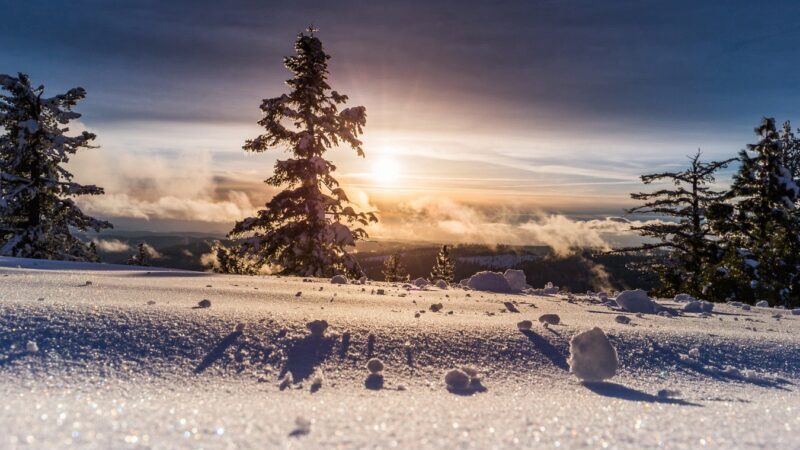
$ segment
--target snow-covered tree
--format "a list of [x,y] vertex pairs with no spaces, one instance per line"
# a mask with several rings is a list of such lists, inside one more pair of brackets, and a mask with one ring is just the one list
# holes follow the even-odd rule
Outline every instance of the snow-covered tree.
[[212,245],[211,252],[215,259],[212,270],[217,273],[244,275],[258,275],[261,271],[261,265],[252,258],[242,254],[241,249],[235,245],[229,247],[223,244],[219,241],[215,241]]
[[104,194],[102,188],[91,185],[81,185],[73,182],[73,176],[64,166],[78,150],[92,148],[90,143],[96,136],[85,131],[75,136],[67,136],[69,122],[81,116],[71,109],[86,96],[83,88],[74,88],[61,95],[44,97],[44,86],[33,87],[28,75],[20,74],[16,76],[0,75],[0,123],[3,133],[0,137],[0,255],[32,258],[95,261],[96,253],[87,245],[71,234],[71,228],[83,231],[111,228],[111,224],[85,215],[73,201],[75,196]]
[[409,280],[409,275],[405,267],[400,260],[400,254],[394,253],[384,260],[382,273],[383,273],[385,281],[390,282],[397,282]]
[[454,278],[454,272],[455,262],[451,257],[447,245],[443,245],[436,257],[430,276],[430,281],[435,281],[440,279],[452,284]]
[[147,244],[143,243],[139,243],[137,247],[137,253],[130,256],[126,263],[126,264],[130,265],[145,266],[149,266],[149,254]]
[[295,44],[296,55],[284,58],[284,64],[294,75],[287,81],[291,93],[263,100],[261,107],[264,116],[259,122],[266,132],[245,143],[244,150],[258,153],[275,148],[288,147],[294,157],[276,162],[273,176],[265,181],[272,186],[285,186],[284,190],[274,196],[256,216],[244,219],[236,224],[230,235],[238,239],[243,253],[255,259],[259,264],[277,267],[281,274],[323,277],[340,274],[356,277],[362,276],[362,269],[346,248],[355,246],[356,241],[368,237],[362,226],[378,220],[373,213],[356,212],[333,174],[336,167],[322,156],[327,150],[341,144],[350,145],[360,157],[365,155],[359,138],[366,121],[365,107],[359,106],[339,110],[349,97],[332,90],[327,82],[329,57],[312,28],[298,35]]
[[794,180],[796,181],[800,180],[800,140],[792,130],[790,121],[785,121],[780,132],[780,154],[781,164],[786,167]]
[[730,203],[716,205],[709,213],[715,229],[721,234],[721,241],[727,250],[725,264],[720,267],[720,273],[728,277],[729,297],[747,301],[764,299],[773,304],[795,305],[800,304],[800,215],[796,206],[800,197],[800,188],[784,164],[786,152],[785,144],[776,128],[774,119],[765,117],[755,131],[760,140],[740,152],[739,158],[741,165],[733,180],[729,195]]
[[699,151],[690,158],[690,164],[687,169],[675,172],[665,172],[640,176],[645,185],[661,182],[667,182],[673,185],[649,192],[632,193],[631,197],[644,203],[628,210],[628,214],[644,214],[661,216],[667,220],[653,221],[631,228],[649,241],[640,246],[620,249],[615,252],[647,252],[653,254],[653,260],[637,268],[658,274],[660,284],[659,295],[673,295],[684,292],[701,297],[707,285],[708,268],[714,265],[720,256],[715,236],[706,219],[707,209],[724,198],[724,192],[713,190],[710,185],[715,182],[715,172],[731,163],[733,159],[717,162],[701,162]]

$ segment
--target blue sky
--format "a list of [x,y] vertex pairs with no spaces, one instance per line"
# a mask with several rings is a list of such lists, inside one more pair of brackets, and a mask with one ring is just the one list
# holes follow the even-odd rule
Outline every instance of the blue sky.
[[439,203],[472,209],[481,221],[512,224],[555,212],[576,218],[621,214],[629,192],[639,189],[638,174],[684,165],[686,156],[701,147],[708,158],[729,158],[752,139],[752,129],[763,115],[793,120],[800,97],[797,87],[800,2],[576,1],[433,2],[173,1],[30,1],[5,4],[1,34],[0,73],[27,72],[53,94],[79,84],[87,89],[89,98],[78,107],[82,125],[98,134],[102,148],[76,158],[73,167],[80,180],[106,186],[107,198],[86,203],[85,208],[126,228],[224,231],[271,195],[263,183],[280,151],[253,156],[240,151],[245,139],[256,135],[260,99],[284,93],[282,57],[291,53],[295,34],[313,23],[331,55],[332,86],[367,108],[366,160],[359,160],[346,148],[330,152],[343,182],[364,207],[378,208],[386,219],[378,235],[398,235],[404,214],[443,214],[429,219],[436,223],[460,220],[418,205]]

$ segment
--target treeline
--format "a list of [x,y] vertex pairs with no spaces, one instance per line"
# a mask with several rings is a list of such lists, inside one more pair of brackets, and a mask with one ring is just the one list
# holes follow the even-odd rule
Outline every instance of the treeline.
[[[773,118],[764,118],[755,131],[758,140],[742,149],[737,158],[716,162],[702,162],[698,150],[685,170],[644,175],[640,178],[644,184],[663,183],[667,186],[651,191],[631,194],[632,198],[643,202],[640,206],[630,209],[628,213],[642,213],[664,218],[632,228],[649,241],[638,247],[617,249],[616,252],[648,252],[652,257],[632,268],[639,271],[658,275],[657,295],[668,296],[683,293],[714,301],[741,301],[751,303],[766,299],[771,305],[800,306],[800,186],[800,142],[787,120],[779,130]],[[737,162],[738,168],[727,190],[714,190],[715,172]]]

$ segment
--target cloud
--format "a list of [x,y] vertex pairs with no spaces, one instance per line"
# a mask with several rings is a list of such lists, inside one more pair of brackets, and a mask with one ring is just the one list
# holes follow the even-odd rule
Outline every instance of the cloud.
[[637,238],[630,228],[634,225],[641,225],[649,222],[633,221],[617,217],[583,220],[572,219],[560,214],[537,213],[527,220],[519,220],[519,214],[507,211],[492,217],[487,210],[446,199],[422,198],[399,205],[397,214],[385,221],[370,227],[371,236],[383,238],[417,240],[421,237],[438,242],[524,245],[549,245],[558,255],[566,255],[579,248],[610,249],[619,242]]
[[[250,193],[241,189],[258,188],[257,179],[249,180],[247,175],[220,176],[226,172],[216,171],[211,150],[203,149],[172,151],[154,149],[150,141],[141,141],[144,149],[135,151],[104,148],[82,152],[74,156],[68,166],[79,182],[85,184],[95,184],[104,188],[106,195],[78,197],[75,201],[89,214],[109,218],[119,217],[145,219],[171,219],[217,223],[231,223],[253,214],[256,210],[251,201]],[[135,145],[140,141],[134,141],[131,145]]]
[[117,239],[109,239],[105,240],[101,239],[94,239],[92,240],[98,248],[98,250],[109,253],[121,253],[130,251],[131,249],[130,245],[124,242]]
[[146,243],[143,243],[143,248],[147,256],[152,259],[160,259],[164,257],[164,255],[159,252],[153,247]]

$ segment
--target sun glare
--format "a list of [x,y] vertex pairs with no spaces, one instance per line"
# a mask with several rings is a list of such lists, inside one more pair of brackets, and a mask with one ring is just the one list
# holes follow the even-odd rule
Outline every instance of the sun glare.
[[383,158],[375,161],[372,167],[371,176],[374,181],[379,184],[392,184],[398,181],[401,175],[401,168],[399,164],[396,160],[388,158]]

